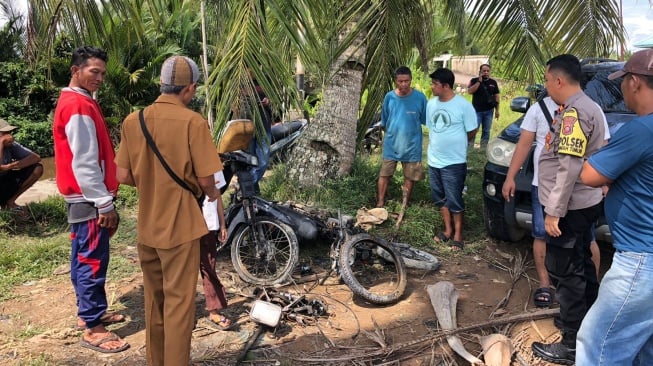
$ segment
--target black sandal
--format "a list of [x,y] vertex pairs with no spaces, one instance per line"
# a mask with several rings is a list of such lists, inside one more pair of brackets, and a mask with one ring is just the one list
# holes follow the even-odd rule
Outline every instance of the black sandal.
[[451,238],[446,236],[443,232],[439,232],[439,233],[435,235],[434,240],[435,242],[442,243],[448,242]]
[[533,298],[534,303],[536,307],[545,308],[549,308],[552,304],[552,296],[551,289],[547,287],[543,287],[535,290]]
[[451,251],[462,251],[464,248],[464,242],[454,240],[449,243]]

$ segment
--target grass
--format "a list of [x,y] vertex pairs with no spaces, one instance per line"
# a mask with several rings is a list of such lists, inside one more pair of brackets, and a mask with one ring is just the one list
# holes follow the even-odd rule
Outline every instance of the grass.
[[20,219],[10,213],[0,211],[0,300],[4,300],[12,296],[12,287],[18,284],[40,279],[49,276],[55,268],[68,261],[69,253],[69,235],[64,233],[67,227],[64,203],[62,199],[50,198],[43,202],[29,204],[30,217],[26,219]]
[[43,327],[38,326],[34,326],[30,323],[28,323],[26,327],[21,329],[22,330],[15,335],[20,339],[24,339],[23,340],[31,338],[35,336],[43,333],[47,330]]
[[[8,212],[0,211],[0,301],[4,301],[14,296],[12,289],[17,285],[50,277],[56,269],[69,263],[70,249],[70,237],[66,214],[65,201],[60,197],[51,197],[41,202],[28,204],[30,214],[27,219],[21,219]],[[135,205],[137,201],[136,191],[130,187],[121,187],[120,198],[117,203],[121,217],[120,229],[111,241],[111,258],[108,277],[117,279],[126,277],[140,269],[134,263],[135,249],[129,249],[134,247],[136,242],[136,230]]]
[[[0,211],[0,301],[4,301],[14,296],[12,289],[17,285],[51,276],[55,269],[69,263],[70,241],[64,200],[60,198],[50,198],[45,201],[28,205],[30,216],[27,220],[20,220],[9,212]],[[344,214],[355,216],[358,208],[375,206],[376,184],[381,162],[380,150],[371,154],[359,153],[349,176],[325,182],[319,187],[301,189],[286,180],[284,165],[276,165],[272,175],[264,180],[262,186],[263,196],[272,200],[301,202],[335,210],[341,209]],[[392,241],[407,243],[443,256],[453,255],[444,246],[434,243],[432,239],[435,231],[441,228],[442,223],[439,212],[431,203],[428,180],[416,183],[402,226],[396,229],[391,218],[371,232]],[[136,208],[139,196],[133,187],[121,186],[118,199],[116,203],[121,219],[119,230],[111,241],[111,258],[108,277],[114,280],[128,277],[139,270],[136,251]],[[475,149],[469,151],[467,185],[464,237],[467,245],[463,255],[479,251],[487,237],[484,227],[482,213],[482,191],[483,167],[486,160],[484,151]],[[387,208],[389,212],[398,212],[400,208],[402,173],[397,171],[389,185],[387,196]],[[521,115],[509,110],[510,96],[504,96],[504,101],[501,105],[501,118],[493,124],[492,136]],[[516,90],[515,95],[527,95],[522,90]],[[425,145],[428,140],[425,130]]]

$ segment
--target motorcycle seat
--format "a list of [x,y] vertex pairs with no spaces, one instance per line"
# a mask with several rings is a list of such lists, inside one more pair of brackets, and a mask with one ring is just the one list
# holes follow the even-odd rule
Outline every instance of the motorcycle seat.
[[284,138],[299,130],[303,126],[303,121],[299,120],[293,120],[295,121],[286,122],[274,125],[271,128],[272,143]]
[[246,150],[249,146],[254,133],[254,124],[251,120],[245,119],[236,119],[228,121],[222,135],[219,140],[217,148],[217,152],[221,154],[238,150]]

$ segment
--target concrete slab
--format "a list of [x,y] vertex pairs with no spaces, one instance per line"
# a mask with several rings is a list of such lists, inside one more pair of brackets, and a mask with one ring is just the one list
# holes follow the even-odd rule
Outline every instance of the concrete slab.
[[51,196],[58,196],[60,195],[56,186],[55,178],[51,178],[38,181],[17,199],[16,203],[20,205],[24,205],[28,203],[37,202],[42,201]]

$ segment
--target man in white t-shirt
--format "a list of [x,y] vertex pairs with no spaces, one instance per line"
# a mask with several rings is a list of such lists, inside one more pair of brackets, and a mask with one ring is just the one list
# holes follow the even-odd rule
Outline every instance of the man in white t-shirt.
[[[531,191],[532,213],[533,254],[539,286],[535,291],[533,299],[536,307],[549,307],[552,303],[552,296],[549,276],[545,265],[546,247],[543,211],[538,196],[538,163],[541,152],[545,144],[546,135],[550,129],[550,125],[538,102],[528,109],[521,125],[521,134],[511,161],[502,190],[502,194],[506,202],[509,202],[514,195],[515,189],[515,177],[525,162],[533,142],[537,142],[533,154],[534,172]],[[600,260],[600,253],[597,243],[593,240],[590,247],[592,254],[592,259],[598,272]],[[549,96],[543,99],[551,118],[559,107]],[[606,135],[606,141],[610,138],[607,123],[604,119]]]

